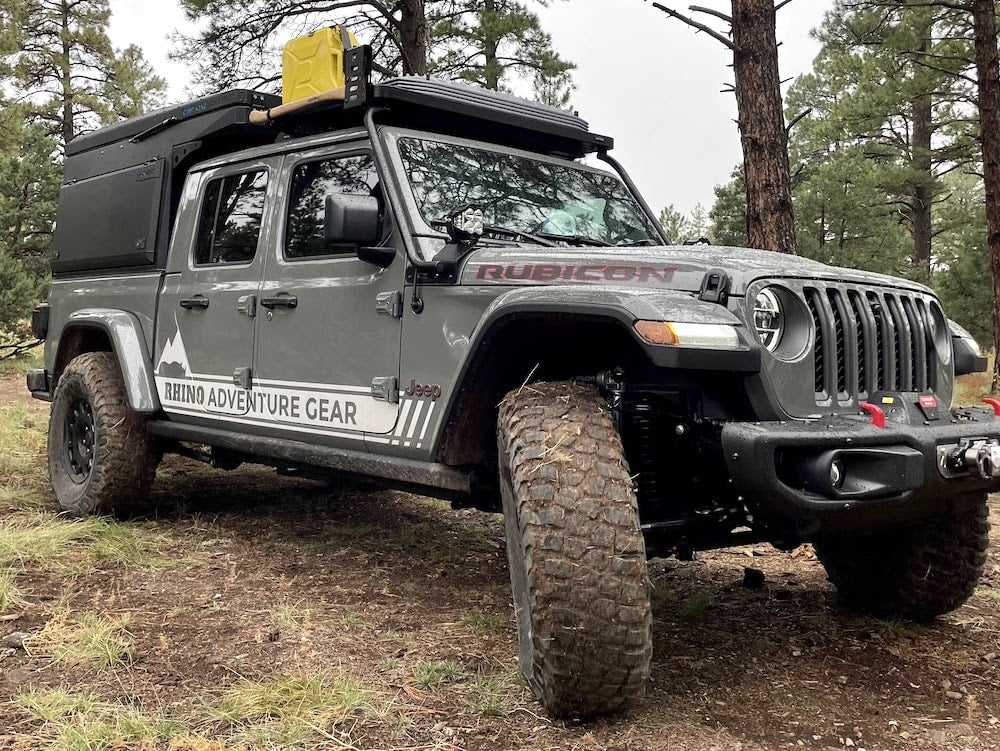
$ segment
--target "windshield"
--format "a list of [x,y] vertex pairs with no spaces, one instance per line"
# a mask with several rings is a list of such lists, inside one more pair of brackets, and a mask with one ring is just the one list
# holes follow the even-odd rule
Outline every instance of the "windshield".
[[440,226],[454,210],[472,202],[484,208],[484,224],[497,230],[530,234],[574,243],[607,245],[660,244],[658,236],[643,212],[621,181],[609,174],[473,147],[404,137],[398,142],[403,163],[419,210],[427,224]]

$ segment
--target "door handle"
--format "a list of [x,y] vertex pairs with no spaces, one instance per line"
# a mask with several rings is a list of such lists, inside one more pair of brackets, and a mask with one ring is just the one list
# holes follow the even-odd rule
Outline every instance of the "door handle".
[[198,296],[193,298],[185,299],[180,300],[179,305],[183,308],[188,310],[197,309],[207,309],[209,306],[209,299]]
[[298,301],[296,296],[289,296],[284,296],[267,298],[262,298],[260,302],[261,306],[269,309],[273,309],[277,307],[284,307],[292,309],[297,307]]

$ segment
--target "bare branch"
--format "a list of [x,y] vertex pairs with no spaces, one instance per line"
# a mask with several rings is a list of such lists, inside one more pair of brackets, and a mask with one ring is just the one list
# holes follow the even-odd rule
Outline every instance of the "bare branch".
[[791,120],[785,128],[786,134],[790,132],[794,126],[813,111],[813,108],[808,108]]
[[736,45],[729,38],[715,30],[659,3],[654,2],[653,6],[670,16],[694,28],[707,34],[734,51],[738,51]]
[[699,12],[716,17],[731,25],[733,21],[732,17],[719,11],[701,6],[691,5],[688,9],[693,12]]
[[776,13],[791,2],[793,0],[783,0],[775,5],[775,13]]

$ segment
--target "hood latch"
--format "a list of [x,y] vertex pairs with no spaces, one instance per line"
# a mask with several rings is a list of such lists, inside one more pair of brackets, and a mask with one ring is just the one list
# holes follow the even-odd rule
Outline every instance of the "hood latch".
[[727,305],[730,286],[730,278],[726,271],[715,269],[707,272],[703,278],[698,299],[707,302]]

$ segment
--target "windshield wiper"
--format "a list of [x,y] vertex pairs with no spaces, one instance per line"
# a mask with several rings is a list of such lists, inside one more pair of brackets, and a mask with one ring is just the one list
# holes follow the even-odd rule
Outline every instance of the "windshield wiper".
[[635,241],[625,243],[617,244],[616,247],[631,247],[650,246],[654,246],[658,245],[657,241],[650,238],[643,238],[643,239]]
[[[573,243],[592,246],[605,247],[612,247],[614,246],[610,243],[587,236],[581,235],[565,235],[556,233],[538,232],[538,236],[545,238],[564,242],[568,244]],[[551,243],[550,244],[555,245],[558,243]]]
[[[483,238],[489,240],[503,240],[518,241],[536,244],[548,247],[557,247],[557,243],[542,236],[524,231],[493,225],[484,225],[483,229],[484,231]],[[429,223],[435,227],[442,226],[447,227],[449,221],[445,220],[436,220]]]

